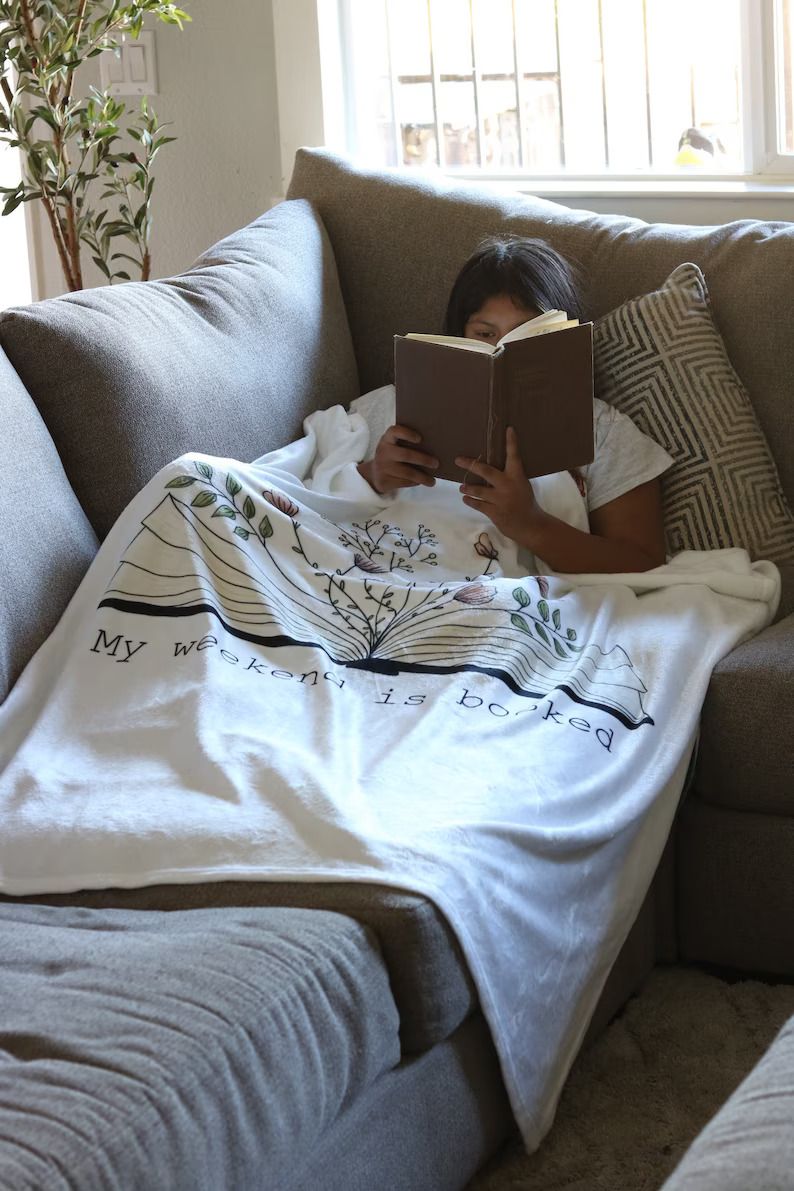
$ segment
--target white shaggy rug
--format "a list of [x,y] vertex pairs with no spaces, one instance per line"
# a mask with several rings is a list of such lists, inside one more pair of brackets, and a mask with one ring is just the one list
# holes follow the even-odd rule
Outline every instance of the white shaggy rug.
[[658,1191],[697,1134],[761,1057],[785,1021],[794,1014],[794,984],[768,984],[753,980],[730,982],[689,967],[661,967],[654,971],[641,991],[576,1063],[564,1091],[553,1129],[537,1153],[528,1157],[512,1142],[468,1185],[470,1191]]

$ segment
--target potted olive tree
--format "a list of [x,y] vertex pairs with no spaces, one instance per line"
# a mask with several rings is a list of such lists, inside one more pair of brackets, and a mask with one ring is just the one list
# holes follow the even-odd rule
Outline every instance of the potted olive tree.
[[162,146],[174,138],[163,135],[155,113],[145,98],[134,112],[108,93],[92,87],[87,95],[75,94],[75,72],[85,60],[118,49],[121,37],[138,37],[147,15],[181,28],[189,16],[174,4],[143,0],[0,0],[0,140],[20,150],[22,180],[14,187],[2,187],[2,215],[7,215],[23,202],[41,201],[57,250],[67,288],[73,291],[83,287],[82,254],[86,249],[108,282],[131,279],[131,268],[144,281],[150,277],[151,264],[149,247],[154,160]]

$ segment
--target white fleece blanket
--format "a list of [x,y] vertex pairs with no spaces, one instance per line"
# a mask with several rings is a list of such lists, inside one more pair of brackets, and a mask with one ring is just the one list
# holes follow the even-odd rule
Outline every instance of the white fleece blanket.
[[[0,872],[3,891],[16,895],[165,882],[291,879],[380,882],[426,894],[441,908],[460,939],[495,1041],[513,1107],[528,1148],[536,1146],[550,1125],[561,1087],[611,966],[641,903],[671,825],[695,738],[701,704],[714,662],[770,620],[778,599],[778,571],[738,550],[682,555],[649,574],[573,577],[522,574],[513,545],[461,501],[455,484],[406,491],[393,500],[377,497],[354,469],[368,439],[364,420],[337,407],[306,420],[306,438],[251,465],[190,454],[164,469],[140,493],[113,529],[56,631],[33,659],[0,713]],[[586,519],[574,482],[565,474],[538,484],[546,508],[579,525]]]

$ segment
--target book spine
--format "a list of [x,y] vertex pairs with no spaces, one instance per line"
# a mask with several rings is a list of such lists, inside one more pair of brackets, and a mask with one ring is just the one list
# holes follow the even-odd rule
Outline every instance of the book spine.
[[504,349],[500,349],[492,356],[492,366],[490,372],[490,384],[488,410],[486,454],[486,462],[492,466],[502,469],[505,463],[505,453],[506,417],[505,402],[506,398],[505,387]]

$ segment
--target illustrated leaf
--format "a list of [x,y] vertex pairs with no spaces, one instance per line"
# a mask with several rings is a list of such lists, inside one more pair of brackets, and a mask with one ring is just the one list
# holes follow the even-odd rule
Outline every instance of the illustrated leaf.
[[528,607],[530,604],[530,598],[524,589],[520,587],[516,587],[512,593],[514,598],[521,607]]
[[569,641],[575,641],[577,638],[576,630],[570,628],[566,631],[566,635]]
[[230,496],[234,497],[238,493],[241,491],[241,485],[229,472],[226,479],[226,489]]
[[548,634],[541,624],[534,622],[534,627],[537,634],[547,645],[551,645],[551,640]]
[[195,465],[197,471],[207,479],[211,480],[213,476],[213,468],[208,464],[201,462],[196,462]]
[[557,656],[567,661],[568,656],[558,641],[555,638],[553,641],[554,648]]
[[559,631],[561,627],[561,615],[559,609],[555,609],[552,613],[552,619],[554,626]]
[[548,605],[545,600],[540,600],[538,603],[538,610],[544,622],[548,622],[550,614]]
[[255,505],[250,496],[245,497],[243,508],[244,514],[248,519],[252,519],[256,512]]
[[196,495],[190,505],[199,508],[206,507],[216,502],[217,498],[216,494],[204,491]]
[[513,626],[526,632],[530,632],[529,627],[523,617],[517,613],[513,613],[510,618]]
[[250,532],[244,528],[239,526],[235,526],[234,533],[245,540],[249,539]]
[[266,539],[273,535],[273,529],[269,518],[266,514],[262,519],[259,525],[259,531],[263,538]]
[[212,517],[223,517],[237,520],[236,519],[237,513],[231,506],[225,504],[218,507],[212,515]]
[[173,479],[164,486],[168,488],[178,489],[187,487],[192,485],[196,482],[196,478],[187,475],[183,475]]

